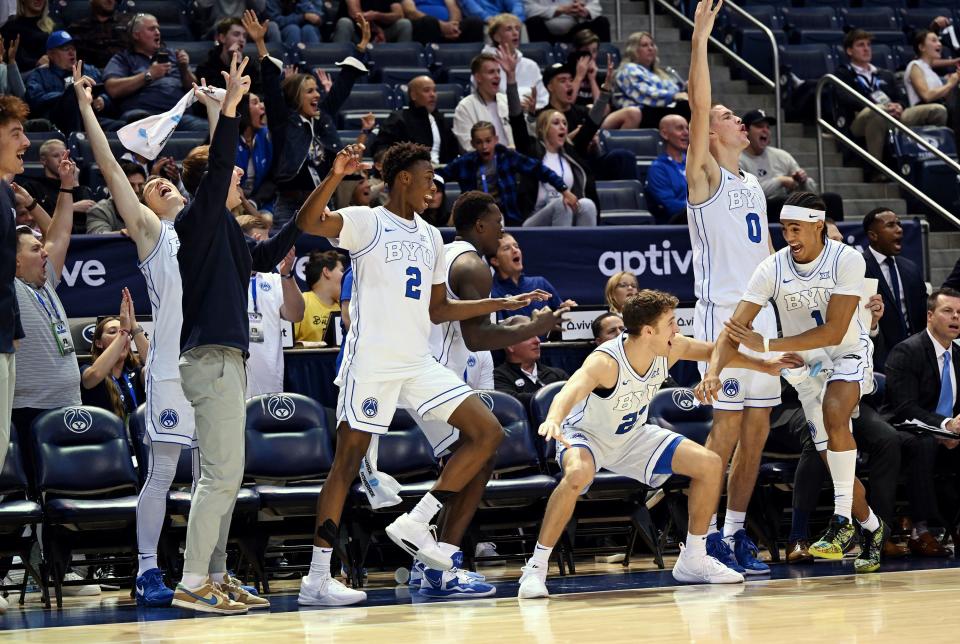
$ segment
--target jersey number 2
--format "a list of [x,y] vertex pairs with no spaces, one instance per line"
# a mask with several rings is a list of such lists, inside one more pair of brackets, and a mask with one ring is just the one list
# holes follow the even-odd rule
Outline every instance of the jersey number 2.
[[420,299],[422,278],[420,270],[415,266],[409,266],[406,271],[407,278],[405,296],[412,299]]
[[615,433],[617,435],[621,435],[627,433],[632,430],[635,426],[641,413],[647,408],[645,407],[641,409],[641,410],[629,413],[623,416],[621,423],[618,427]]
[[759,215],[756,213],[748,213],[745,218],[747,226],[747,234],[749,240],[755,243],[760,243],[762,240],[762,233]]

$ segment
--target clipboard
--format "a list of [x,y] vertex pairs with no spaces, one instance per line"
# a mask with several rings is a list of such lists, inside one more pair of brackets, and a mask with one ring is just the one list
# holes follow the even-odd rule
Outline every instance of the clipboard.
[[894,428],[900,431],[917,431],[931,434],[939,438],[954,440],[960,440],[960,435],[922,422],[918,420],[915,419],[901,423],[893,424]]

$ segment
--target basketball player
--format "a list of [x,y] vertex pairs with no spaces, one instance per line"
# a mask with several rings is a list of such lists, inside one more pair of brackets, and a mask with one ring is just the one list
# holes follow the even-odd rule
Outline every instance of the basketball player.
[[[492,286],[492,274],[485,258],[496,254],[503,231],[503,218],[494,198],[484,192],[470,191],[461,195],[454,204],[452,216],[457,232],[456,239],[444,247],[446,292],[449,300],[476,300],[489,297]],[[480,574],[462,570],[463,554],[458,547],[474,515],[494,467],[494,458],[490,458],[472,480],[446,504],[440,522],[440,549],[451,556],[455,567],[449,571],[435,570],[416,560],[411,573],[410,584],[420,586],[420,594],[432,597],[480,597],[494,594],[495,590]],[[464,377],[470,351],[502,349],[535,336],[545,335],[555,327],[569,307],[553,311],[548,307],[535,310],[529,322],[513,326],[492,323],[488,315],[434,325],[431,337],[431,351],[438,362],[459,377]],[[423,419],[414,411],[413,416],[430,440],[438,457],[447,452],[456,453],[460,447],[459,430],[444,421]]]
[[[879,570],[883,544],[890,530],[867,505],[864,488],[855,476],[857,449],[852,433],[852,419],[861,397],[873,391],[872,348],[868,327],[862,323],[859,313],[864,292],[865,261],[853,247],[826,238],[825,205],[817,195],[798,191],[789,196],[780,217],[787,246],[763,261],[755,270],[736,310],[716,344],[701,386],[704,395],[712,398],[722,387],[720,374],[739,344],[755,351],[798,351],[811,368],[808,380],[795,384],[809,422],[813,422],[814,441],[830,469],[835,491],[835,511],[826,533],[808,549],[814,557],[840,560],[855,535],[852,517],[862,526],[861,551],[855,562],[856,572],[871,572]],[[784,337],[749,328],[764,306],[772,299],[779,315]]]
[[[740,152],[748,146],[747,129],[731,110],[721,105],[711,106],[711,91],[706,46],[722,1],[712,8],[712,0],[701,0],[696,7],[689,80],[690,140],[686,163],[688,190],[687,212],[692,246],[697,301],[694,318],[695,338],[715,342],[723,324],[732,314],[746,286],[747,277],[772,251],[768,228],[765,197],[756,177],[739,169]],[[716,525],[716,514],[711,518],[707,552],[736,571],[751,575],[769,573],[769,567],[757,558],[758,550],[744,530],[747,508],[755,486],[762,448],[769,433],[770,410],[780,402],[780,382],[775,375],[727,368],[721,376],[723,386],[714,405],[714,423],[705,446],[719,455],[725,469],[733,454],[727,482],[727,508],[721,537]],[[776,321],[770,306],[762,309],[754,325],[768,336],[776,332]]]
[[[651,487],[658,487],[674,472],[691,478],[688,502],[689,533],[673,570],[675,580],[688,583],[739,583],[744,575],[729,568],[706,552],[707,527],[720,495],[723,463],[715,453],[669,430],[646,423],[648,407],[668,375],[669,368],[678,360],[707,360],[713,345],[680,335],[674,313],[679,300],[668,293],[645,289],[627,299],[623,309],[625,332],[595,349],[555,397],[538,434],[558,441],[557,455],[564,477],[551,494],[533,555],[522,570],[518,598],[547,597],[545,581],[552,549],[570,519],[579,495],[586,492],[600,468],[635,479]],[[775,373],[792,359],[765,360],[736,353],[731,363],[736,367]]]
[[370,443],[370,434],[385,434],[398,404],[415,410],[424,419],[445,421],[460,431],[460,445],[443,470],[433,490],[386,528],[387,535],[399,546],[434,570],[446,571],[454,567],[451,555],[440,547],[430,531],[429,521],[477,476],[495,452],[504,432],[494,416],[462,380],[437,362],[430,352],[429,337],[433,322],[470,319],[500,310],[513,310],[550,296],[541,290],[515,297],[466,301],[448,299],[443,247],[439,231],[422,220],[417,213],[428,208],[436,189],[429,148],[411,143],[392,145],[383,159],[383,177],[390,194],[386,207],[349,207],[327,215],[323,210],[343,176],[358,171],[363,145],[347,146],[335,159],[331,175],[309,196],[300,212],[305,232],[334,239],[337,245],[350,253],[355,281],[345,353],[336,381],[340,389],[337,412],[339,424],[336,456],[318,500],[317,529],[310,573],[302,582],[298,601],[301,605],[347,605],[366,599],[364,592],[347,588],[330,575],[330,558],[335,545],[342,560],[338,524],[349,488]]

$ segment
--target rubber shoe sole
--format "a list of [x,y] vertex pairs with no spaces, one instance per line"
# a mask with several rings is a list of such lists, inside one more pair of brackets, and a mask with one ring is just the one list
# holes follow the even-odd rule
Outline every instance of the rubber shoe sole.
[[392,524],[385,529],[386,534],[393,542],[413,557],[418,559],[430,568],[438,570],[449,570],[452,566],[452,561],[449,557],[442,559],[432,556],[421,550],[414,544],[408,541],[396,533],[396,530]]

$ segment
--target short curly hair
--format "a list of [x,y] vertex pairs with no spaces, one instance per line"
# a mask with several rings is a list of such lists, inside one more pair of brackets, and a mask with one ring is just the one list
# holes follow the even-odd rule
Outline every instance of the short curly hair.
[[383,180],[388,186],[392,186],[399,173],[408,169],[415,163],[422,161],[431,162],[430,149],[423,145],[403,141],[390,147],[383,158],[382,169]]
[[22,99],[9,95],[0,95],[0,126],[6,125],[9,121],[14,120],[22,122],[26,120],[29,114],[29,107]]
[[623,309],[624,326],[628,334],[633,335],[639,334],[643,326],[654,326],[663,314],[673,310],[677,307],[679,302],[677,298],[671,294],[662,291],[650,289],[643,289],[636,294],[628,298]]
[[454,225],[457,231],[462,232],[473,228],[477,221],[488,212],[491,205],[496,206],[496,200],[490,195],[480,191],[469,191],[460,195],[453,206],[452,214]]

